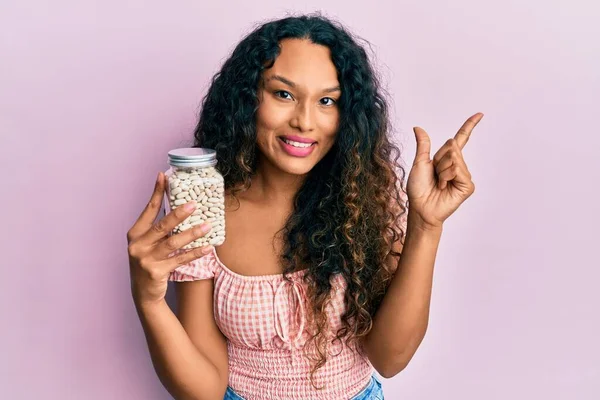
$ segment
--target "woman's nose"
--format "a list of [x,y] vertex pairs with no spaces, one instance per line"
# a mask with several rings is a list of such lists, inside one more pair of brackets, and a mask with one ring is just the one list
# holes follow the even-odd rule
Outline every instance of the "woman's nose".
[[299,104],[296,108],[295,114],[291,121],[292,127],[296,128],[303,132],[315,130],[315,122],[314,113],[312,109],[309,105]]

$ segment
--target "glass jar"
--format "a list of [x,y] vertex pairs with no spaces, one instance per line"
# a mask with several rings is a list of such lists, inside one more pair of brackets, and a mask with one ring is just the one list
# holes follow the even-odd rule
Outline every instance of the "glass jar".
[[216,150],[204,148],[179,148],[168,151],[168,160],[170,167],[165,173],[168,183],[165,198],[165,214],[178,207],[192,200],[196,201],[196,210],[187,218],[170,232],[169,236],[182,232],[195,226],[208,222],[213,226],[210,232],[181,248],[188,249],[209,245],[218,246],[224,243],[225,235],[224,178],[215,167],[217,163]]

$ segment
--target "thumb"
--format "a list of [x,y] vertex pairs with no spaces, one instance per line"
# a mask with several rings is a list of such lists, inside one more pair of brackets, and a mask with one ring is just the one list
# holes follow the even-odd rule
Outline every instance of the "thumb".
[[430,156],[431,142],[429,137],[425,130],[419,127],[414,127],[413,130],[414,131],[417,143],[415,160],[414,163],[422,161],[430,161]]

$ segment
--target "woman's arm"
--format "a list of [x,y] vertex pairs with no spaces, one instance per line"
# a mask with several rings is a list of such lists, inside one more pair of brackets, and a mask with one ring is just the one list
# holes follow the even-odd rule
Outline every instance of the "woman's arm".
[[[375,316],[372,330],[363,341],[373,365],[385,377],[392,377],[403,369],[414,355],[425,334],[428,323],[434,263],[442,231],[442,223],[468,198],[475,192],[475,186],[462,154],[462,150],[468,141],[474,128],[483,117],[483,113],[476,113],[463,124],[455,136],[444,144],[431,159],[431,139],[424,129],[417,127],[413,128],[417,142],[416,157],[407,181],[407,195],[411,193],[407,224],[407,235],[395,275],[378,311]],[[394,269],[394,259],[388,264]],[[396,242],[393,247],[402,247]]]
[[393,246],[395,250],[402,253],[399,263],[395,257],[391,257],[387,260],[396,271],[384,298],[374,318],[372,329],[364,339],[363,344],[370,361],[377,371],[385,378],[391,378],[404,369],[416,351],[425,335],[428,323],[434,264],[442,232],[441,228],[432,229],[426,228],[412,217],[409,211],[404,247],[397,241]]
[[[206,350],[202,352],[200,348],[195,345],[175,314],[171,310],[165,300],[151,305],[144,305],[136,304],[136,309],[142,324],[155,370],[160,380],[164,386],[175,399],[186,399],[195,400],[223,398],[227,387],[228,376],[226,346],[223,350],[223,343],[216,343],[209,337],[202,338],[205,348],[212,347],[213,357],[212,361]],[[186,285],[191,284],[195,286],[194,292],[207,291],[207,296],[198,296],[208,298],[212,293],[212,280],[182,283]],[[212,301],[208,304],[196,303],[196,309],[201,316],[208,309],[212,319]],[[224,353],[225,367],[223,367],[223,357],[214,357],[214,352]]]

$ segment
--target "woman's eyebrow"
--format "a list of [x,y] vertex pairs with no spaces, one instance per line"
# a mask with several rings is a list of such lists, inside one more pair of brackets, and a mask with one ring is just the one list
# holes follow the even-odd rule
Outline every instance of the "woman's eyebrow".
[[[287,85],[292,88],[294,88],[297,86],[295,83],[288,79],[282,76],[278,75],[271,75],[267,80],[267,81],[276,80],[281,82]],[[323,92],[328,93],[329,93],[337,91],[341,91],[340,87],[339,85],[334,87],[328,88],[323,90]]]

